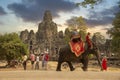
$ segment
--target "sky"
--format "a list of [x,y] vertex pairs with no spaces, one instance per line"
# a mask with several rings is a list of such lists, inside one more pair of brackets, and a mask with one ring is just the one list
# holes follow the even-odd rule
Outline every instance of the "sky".
[[82,6],[77,7],[75,4],[78,2],[84,1],[82,0],[0,0],[0,31],[1,35],[3,33],[18,32],[18,33],[23,30],[28,29],[30,32],[30,30],[34,30],[35,33],[38,29],[38,24],[42,21],[44,13],[46,10],[50,10],[53,18],[53,20],[56,24],[57,22],[58,27],[58,31],[62,30],[64,31],[67,26],[68,25],[65,25],[69,19],[70,19],[74,16],[76,17],[81,16],[84,18],[88,26],[88,32],[95,33],[95,32],[99,32],[107,38],[108,38],[108,35],[106,35],[106,31],[112,27],[112,22],[115,16],[115,13],[117,13],[119,9],[117,2],[120,0],[104,0],[100,3],[94,6],[94,7],[92,10],[89,6],[86,8],[80,7]]

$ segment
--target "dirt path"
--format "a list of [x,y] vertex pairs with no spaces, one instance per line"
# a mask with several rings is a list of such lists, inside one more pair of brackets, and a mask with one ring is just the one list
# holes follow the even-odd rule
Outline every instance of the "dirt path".
[[[17,68],[0,68],[0,71],[16,71],[23,70],[22,64],[18,66],[15,67]],[[48,70],[51,71],[55,71],[56,70],[57,62],[49,61],[48,64]],[[88,70],[88,71],[99,72],[100,71],[100,67],[97,65],[95,66],[91,65],[93,66],[89,65]],[[107,73],[108,72],[114,72],[112,71],[116,72],[120,72],[120,68],[116,67],[108,67]],[[76,67],[75,71],[82,71],[81,67],[82,65],[77,66],[79,65],[74,65],[75,69]],[[27,70],[31,70],[31,65],[29,61],[27,65]],[[69,71],[69,68],[64,69],[66,68],[62,68],[63,71]],[[41,67],[41,61],[40,63],[40,67],[39,71],[44,71]],[[5,65],[4,63],[3,65]]]
[[[82,71],[81,67],[80,69],[81,66],[75,65],[73,66],[76,67],[75,71],[72,71],[72,73],[69,69],[69,68],[64,69],[63,67],[63,71],[59,72],[55,71],[56,69],[57,62],[49,62],[48,65],[48,70],[45,70],[40,67],[40,69],[38,70],[31,70],[31,66],[29,62],[28,62],[27,66],[27,70],[25,72],[23,69],[22,65],[20,66],[15,67],[17,68],[0,68],[0,80],[120,80],[120,68],[117,68],[109,67],[107,71],[100,71],[100,70],[99,66],[89,66],[88,71],[86,72]],[[40,65],[41,67],[41,62]]]
[[108,72],[110,71],[106,72],[96,72],[90,71],[86,72],[80,71],[71,71],[73,72],[69,71],[64,71],[60,72],[54,71],[40,71],[32,70],[29,70],[25,71],[0,71],[0,80],[120,80],[120,72]]

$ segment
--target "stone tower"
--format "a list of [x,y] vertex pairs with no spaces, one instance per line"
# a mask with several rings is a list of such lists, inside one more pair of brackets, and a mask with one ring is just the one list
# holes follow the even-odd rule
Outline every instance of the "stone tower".
[[28,43],[28,37],[29,33],[27,29],[23,31],[22,30],[20,34],[20,38],[24,43]]
[[36,35],[37,44],[39,44],[40,48],[40,50],[48,49],[51,54],[52,52],[50,51],[55,51],[53,49],[55,48],[55,44],[57,36],[57,24],[52,21],[52,16],[50,12],[51,11],[46,10],[48,11],[45,11],[43,19],[43,21],[39,24],[38,28],[38,32],[37,30]]

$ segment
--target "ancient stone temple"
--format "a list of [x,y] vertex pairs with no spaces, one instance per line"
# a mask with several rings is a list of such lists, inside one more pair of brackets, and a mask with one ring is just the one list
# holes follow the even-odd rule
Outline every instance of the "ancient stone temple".
[[22,30],[20,34],[20,38],[24,43],[28,43],[27,39],[28,41],[28,35],[29,33],[27,29],[23,31]]
[[51,51],[55,51],[52,49],[54,49],[57,36],[57,24],[52,21],[52,16],[50,12],[51,11],[46,11],[44,14],[43,20],[39,25],[38,27],[38,31],[36,33],[36,38],[37,42],[40,46],[40,50],[48,49],[50,52],[51,54]]
[[60,46],[64,45],[64,41],[63,32],[58,32],[57,29],[57,24],[52,21],[52,16],[50,12],[51,11],[45,11],[43,18],[43,20],[39,23],[37,32],[35,34],[33,30],[32,29],[29,33],[28,30],[22,31],[20,35],[21,40],[29,45],[29,50],[33,50],[35,54],[39,54],[43,52],[44,50],[48,50],[50,54],[51,57],[54,57],[56,54],[56,49],[60,48]]

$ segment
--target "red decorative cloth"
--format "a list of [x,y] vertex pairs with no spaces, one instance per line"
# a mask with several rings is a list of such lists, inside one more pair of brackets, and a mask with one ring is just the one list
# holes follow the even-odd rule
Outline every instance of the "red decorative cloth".
[[76,43],[75,43],[71,41],[70,40],[69,44],[72,52],[75,53],[75,54],[78,58],[84,51],[84,43],[81,41],[80,41]]

